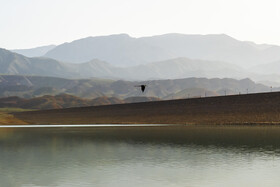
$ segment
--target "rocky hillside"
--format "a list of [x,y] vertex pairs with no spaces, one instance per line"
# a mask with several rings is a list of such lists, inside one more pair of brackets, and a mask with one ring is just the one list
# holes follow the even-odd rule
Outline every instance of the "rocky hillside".
[[39,97],[32,98],[30,99],[26,99],[18,97],[13,96],[15,97],[0,98],[0,108],[11,108],[34,109],[55,109],[66,108],[77,107],[90,106],[109,105],[116,104],[131,103],[144,102],[153,101],[157,101],[161,100],[158,98],[148,97],[127,98],[124,100],[113,97],[100,97],[93,99],[86,99],[66,94],[61,94],[59,95],[53,96],[47,95]]
[[[106,96],[107,97],[114,97],[122,99],[130,97],[156,97],[161,99],[194,97],[203,96],[224,95],[263,92],[270,92],[272,88],[259,84],[258,84],[249,79],[236,80],[234,79],[221,79],[217,78],[213,79],[199,78],[194,78],[161,80],[141,81],[129,81],[119,80],[117,81],[105,79],[68,79],[48,77],[30,76],[26,76],[0,75],[0,97],[6,97],[17,96],[23,98],[28,98],[39,97],[47,95],[70,94],[79,97],[90,99]],[[143,94],[139,88],[134,86],[140,84],[147,84],[145,92]],[[277,91],[279,88],[273,88],[273,91]]]

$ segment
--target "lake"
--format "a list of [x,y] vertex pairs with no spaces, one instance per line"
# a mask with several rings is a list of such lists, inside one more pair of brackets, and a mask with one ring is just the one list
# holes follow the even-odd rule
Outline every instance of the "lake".
[[33,187],[38,186],[56,186],[60,187],[69,186],[140,186],[153,187],[172,186],[176,187],[187,186],[280,186],[279,174],[280,170],[280,126],[274,126],[156,126],[115,126],[110,125],[96,126],[84,125],[86,126],[28,126],[24,127],[14,126],[0,128],[0,177],[1,185],[6,187],[13,186]]

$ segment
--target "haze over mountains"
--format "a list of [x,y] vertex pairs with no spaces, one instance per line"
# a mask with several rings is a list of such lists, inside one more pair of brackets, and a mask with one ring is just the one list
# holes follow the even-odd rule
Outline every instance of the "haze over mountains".
[[[173,99],[214,96],[236,94],[242,94],[272,91],[271,86],[274,86],[273,91],[278,91],[280,83],[280,74],[277,70],[280,65],[280,47],[265,44],[261,45],[250,42],[244,42],[236,40],[226,35],[193,35],[169,34],[158,36],[138,38],[133,38],[125,34],[106,36],[90,37],[56,46],[53,45],[24,50],[17,50],[11,51],[0,48],[0,93],[0,97],[18,96],[13,98],[4,98],[1,103],[5,107],[10,106],[26,108],[36,108],[43,109],[110,104],[133,102],[150,101],[161,99]],[[147,89],[143,94],[135,85],[148,84]],[[266,83],[265,85],[256,82]]]
[[[276,86],[280,85],[280,73],[277,71],[280,66],[280,47],[266,44],[259,45],[252,42],[247,42],[239,41],[229,36],[223,34],[219,35],[198,35],[168,34],[156,36],[137,38],[133,38],[126,34],[94,37],[90,37],[63,44],[56,46],[53,45],[24,50],[15,50],[17,54],[4,49],[0,49],[0,73],[12,75],[35,75],[77,79],[94,77],[101,78],[133,80],[172,79],[178,79],[192,77],[219,78],[232,78],[239,79],[250,78],[255,81],[264,83],[270,86]],[[31,58],[26,56],[39,56]],[[24,56],[17,53],[26,54]]]
[[246,70],[235,65],[223,62],[201,60],[197,60],[186,58],[178,58],[129,67],[120,67],[114,66],[106,62],[95,59],[85,63],[77,64],[61,62],[50,58],[40,57],[29,58],[9,51],[4,49],[0,49],[0,74],[17,75],[35,75],[77,79],[86,78],[97,78],[133,80],[174,79],[193,77],[218,78],[228,78],[243,79],[249,77],[256,81],[267,81],[268,86],[272,84],[271,80],[276,81],[275,85],[278,86],[278,80],[280,83],[280,75],[265,75],[257,74],[246,71]]
[[27,57],[37,57],[44,56],[47,52],[56,47],[55,45],[47,45],[49,46],[44,46],[28,49],[16,49],[10,51],[20,54],[21,54]]
[[[230,94],[241,94],[261,92],[269,92],[270,88],[261,84],[257,84],[249,79],[236,80],[234,79],[220,79],[216,78],[212,79],[200,78],[192,78],[168,80],[155,80],[139,82],[137,81],[110,80],[102,79],[82,79],[78,80],[50,77],[14,75],[0,75],[0,97],[5,97],[16,96],[24,98],[40,97],[41,96],[48,95],[69,94],[84,98],[92,99],[100,97],[114,97],[122,99],[133,97],[155,97],[163,99],[194,97],[204,97],[205,95],[210,96]],[[134,85],[147,84],[147,89],[143,94],[139,88]]]
[[89,61],[95,58],[105,61],[116,66],[130,66],[149,63],[150,62],[161,61],[181,57],[185,57],[193,59],[198,59],[212,61],[219,61],[231,63],[243,67],[249,67],[278,60],[280,60],[280,46],[264,45],[258,45],[251,42],[245,42],[239,41],[229,36],[223,34],[217,35],[195,35],[173,34],[168,34],[156,36],[137,38],[133,38],[126,34],[121,34],[119,35],[104,36],[94,37],[90,37],[59,45],[47,52],[45,56],[51,58],[61,61],[76,63],[80,63]]

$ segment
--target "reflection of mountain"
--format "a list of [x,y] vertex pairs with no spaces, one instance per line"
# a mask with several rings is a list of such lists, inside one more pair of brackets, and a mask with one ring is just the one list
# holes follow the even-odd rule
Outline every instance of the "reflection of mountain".
[[262,45],[258,45],[251,42],[242,42],[223,34],[219,35],[195,35],[173,34],[168,34],[157,36],[138,38],[133,38],[125,34],[121,34],[119,35],[104,36],[94,37],[90,37],[74,41],[70,43],[64,43],[47,52],[46,57],[54,58],[61,61],[81,63],[82,62],[86,62],[96,58],[110,63],[117,66],[129,65],[130,66],[152,62],[159,61],[181,57],[214,61],[223,61],[233,63],[245,67],[275,61],[280,59],[280,46]]
[[[125,98],[130,97],[155,97],[164,98],[168,96],[169,99],[174,94],[178,94],[173,98],[181,97],[181,95],[185,97],[189,96],[192,97],[200,95],[202,96],[207,95],[224,95],[226,90],[226,94],[232,94],[247,93],[247,88],[249,93],[270,91],[270,87],[255,83],[249,79],[236,80],[234,79],[220,79],[192,78],[169,80],[156,80],[139,82],[118,80],[118,81],[102,79],[84,79],[78,80],[48,77],[9,75],[0,75],[0,97],[19,96],[19,97],[28,98],[37,97],[45,95],[69,94],[84,98],[88,98],[91,99],[104,96],[109,97]],[[145,92],[143,93],[134,85],[147,84]],[[275,87],[274,91],[276,91]]]

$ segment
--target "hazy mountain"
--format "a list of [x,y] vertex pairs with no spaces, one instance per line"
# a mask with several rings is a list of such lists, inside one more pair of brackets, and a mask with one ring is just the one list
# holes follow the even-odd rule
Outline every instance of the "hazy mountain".
[[130,78],[135,78],[144,80],[147,79],[174,79],[192,77],[220,78],[230,77],[231,78],[245,78],[249,76],[246,71],[239,67],[228,63],[215,61],[196,60],[192,59],[184,58],[175,58],[177,59],[172,59],[164,61],[155,62],[128,68],[125,69],[133,73],[129,74]]
[[[211,91],[212,93],[208,95],[216,95],[216,93],[219,95],[224,95],[225,91],[229,94],[239,94],[261,92],[266,92],[270,91],[269,87],[265,86],[261,84],[257,84],[249,79],[245,79],[239,80],[226,78],[222,79],[216,78],[211,79],[201,78],[185,78],[187,79],[164,80],[148,81],[148,88],[152,89],[147,90],[146,94],[149,95],[149,93],[155,93],[154,95],[158,97],[165,98],[163,97],[169,96],[173,94],[177,94],[182,91],[188,89],[189,93],[184,96],[187,97],[194,97],[201,95],[201,90],[196,88],[203,88],[206,92]],[[204,92],[201,96],[205,96]]]
[[4,49],[0,49],[0,67],[1,65],[0,73],[3,74],[9,74],[14,75],[18,74],[25,75],[43,75],[56,76],[60,77],[67,76],[67,70],[71,65],[61,63],[55,60],[46,58],[38,58],[40,57],[33,58],[29,58],[19,54],[10,52],[10,51]]
[[[139,82],[135,81],[128,81],[118,80],[118,81],[102,79],[82,79],[78,80],[58,78],[49,77],[27,76],[0,75],[0,97],[4,97],[17,96],[25,98],[39,97],[46,95],[69,94],[90,99],[104,97],[128,98],[129,97],[135,98],[140,97],[147,97],[168,98],[188,97],[205,96],[205,91],[207,96],[217,95],[232,94],[238,94],[262,92],[269,92],[270,88],[261,84],[257,84],[249,79],[236,80],[234,79],[221,79],[191,78],[170,80],[156,80]],[[143,94],[138,87],[134,87],[140,84],[147,84],[147,88]]]
[[164,99],[179,99],[183,98],[198,97],[204,97],[217,96],[221,94],[215,93],[217,92],[206,90],[208,89],[200,88],[188,88],[186,89],[185,89],[176,93],[168,95],[169,96],[164,97]]
[[81,64],[71,64],[63,63],[53,59],[43,57],[39,57],[29,58],[19,54],[15,53],[9,51],[4,49],[0,49],[0,74],[17,75],[30,75],[51,76],[55,77],[76,78],[103,77],[108,77],[112,76],[112,72],[114,72],[114,67],[105,62],[98,60],[93,60],[89,62]]
[[168,59],[170,56],[167,51],[152,45],[147,44],[135,38],[133,38],[125,34],[116,35],[95,37],[90,37],[74,41],[70,43],[65,43],[56,47],[48,52],[45,56],[56,59],[61,61],[79,63],[86,62],[96,58],[106,61],[117,66],[130,65],[130,66],[138,64],[150,62],[150,61]]
[[[130,67],[116,67],[106,62],[95,59],[85,63],[75,64],[63,63],[53,59],[40,57],[30,58],[9,51],[4,49],[0,49],[0,74],[17,75],[31,75],[48,76],[66,78],[71,78],[75,79],[80,78],[97,78],[133,80],[173,79],[193,77],[220,78],[234,78],[239,79],[249,77],[256,81],[266,83],[270,86],[278,86],[280,81],[280,75],[260,75],[256,73],[250,73],[251,69],[247,71],[235,65],[223,62],[199,60],[184,58],[179,58],[156,62]],[[102,96],[100,93],[92,92],[92,94]],[[274,81],[274,84],[268,84]]]
[[46,45],[48,46],[43,46],[34,48],[26,49],[15,49],[10,51],[12,51],[19,54],[23,55],[27,57],[38,57],[43,56],[49,51],[56,47],[55,45]]
[[222,78],[227,77],[240,78],[244,78],[248,76],[240,67],[228,63],[220,62],[198,60],[194,60],[186,58],[180,58],[157,62],[131,67],[119,67],[113,66],[106,62],[95,59],[85,63],[75,64],[64,63],[48,58],[37,57],[35,58],[29,58],[0,48],[0,67],[1,65],[0,74],[21,75],[33,75],[48,76],[68,78],[88,78],[93,77],[117,79],[137,80],[158,79],[170,79],[192,77],[204,77],[211,78],[218,77]]
[[273,62],[262,65],[254,66],[256,67],[251,68],[251,71],[262,74],[278,74],[279,76],[280,72],[280,60]]
[[244,41],[248,43],[246,44],[248,44],[255,48],[260,50],[264,50],[272,47],[276,45],[262,44],[257,44],[253,42],[248,41]]
[[280,61],[274,61],[276,62],[266,63],[268,64],[258,65],[253,67],[248,70],[248,71],[252,72],[250,77],[259,82],[267,85],[275,87],[275,86],[278,87],[280,86],[280,70],[279,72],[280,66]]
[[271,45],[258,45],[251,42],[247,42],[239,41],[233,38],[223,34],[211,35],[195,35],[173,34],[168,34],[157,36],[134,38],[124,34],[116,35],[94,37],[90,37],[63,44],[58,46],[46,53],[45,57],[48,57],[67,62],[80,63],[89,61],[95,58],[106,61],[115,66],[131,66],[181,57],[185,57],[193,59],[200,59],[204,60],[229,62],[243,67],[247,67],[259,64],[280,60],[280,47]]

